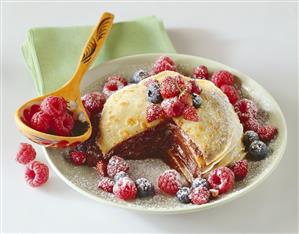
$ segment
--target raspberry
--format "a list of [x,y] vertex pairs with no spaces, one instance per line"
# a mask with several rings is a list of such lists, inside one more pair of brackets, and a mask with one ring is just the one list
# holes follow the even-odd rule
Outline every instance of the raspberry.
[[202,79],[208,79],[209,76],[208,69],[206,66],[200,65],[202,66],[198,66],[194,68],[192,75],[193,78]]
[[250,130],[256,132],[258,132],[260,127],[260,125],[257,119],[253,118],[250,118],[241,124],[243,124],[244,131],[246,131]]
[[101,179],[98,184],[98,188],[110,193],[112,193],[113,192],[114,182],[113,180],[107,177],[105,177]]
[[185,81],[182,77],[183,76],[178,75],[173,78],[175,79],[178,89],[179,87],[180,92],[187,91],[185,92],[191,93],[192,89],[192,84],[189,82]]
[[30,125],[30,122],[32,117],[35,113],[40,111],[41,109],[40,110],[40,105],[34,104],[29,108],[25,109],[23,112],[23,118],[25,119],[23,119],[26,124]]
[[30,162],[35,159],[36,155],[36,151],[35,150],[32,146],[31,144],[25,143],[20,143],[20,146],[16,156],[16,160],[20,163],[22,164],[26,164]]
[[257,134],[258,132],[259,137],[261,140],[266,142],[270,141],[276,136],[278,132],[277,128],[274,127],[270,125],[267,125],[263,126],[257,129]]
[[161,56],[155,63],[153,68],[153,72],[156,74],[160,73],[160,72],[168,70],[171,71],[176,71],[176,65],[174,61],[170,58],[166,56]]
[[92,92],[85,94],[82,98],[82,102],[85,108],[86,109],[92,114],[96,113],[100,113],[101,112],[106,101],[105,95],[102,94],[98,92]]
[[192,106],[188,106],[184,109],[183,114],[183,118],[186,120],[194,121],[195,122],[199,121],[199,116],[198,116],[196,108]]
[[210,173],[208,177],[208,181],[211,187],[218,190],[220,194],[227,192],[234,187],[234,173],[227,167],[221,167],[216,169],[215,169]]
[[202,89],[198,86],[194,80],[192,80],[190,81],[191,85],[191,92],[193,93],[200,94],[202,91]]
[[107,176],[108,175],[107,172],[107,163],[103,160],[99,160],[96,164],[96,171],[97,171],[99,175],[103,176]]
[[231,165],[229,167],[233,172],[236,180],[240,180],[246,177],[246,176],[248,172],[248,164],[247,160],[242,160],[235,162]]
[[135,184],[133,180],[128,177],[122,177],[124,178],[120,178],[117,182],[116,180],[114,187],[113,188],[113,193],[119,198],[125,200],[131,200],[136,198],[137,193],[137,189]]
[[162,191],[170,195],[175,195],[178,191],[181,186],[180,177],[179,173],[175,170],[171,169],[172,170],[167,170],[159,176],[158,181],[158,186],[160,189]]
[[186,91],[183,91],[179,96],[179,100],[186,105],[187,105],[191,106],[193,102],[192,101],[192,95]]
[[161,106],[165,113],[166,113],[167,117],[177,117],[181,115],[182,115],[183,112],[185,107],[185,104],[181,102],[178,98],[179,97],[172,97],[174,98],[165,99],[162,101]]
[[171,98],[176,96],[180,94],[180,90],[175,78],[171,77],[167,77],[161,81],[160,90],[160,92],[163,98]]
[[38,187],[42,185],[47,182],[49,175],[49,171],[48,166],[38,161],[34,161],[28,164],[27,164],[25,172],[25,179],[28,184],[33,187]]
[[153,185],[150,181],[145,178],[138,178],[136,181],[136,185],[137,189],[138,197],[141,197],[140,198],[153,196],[155,193],[155,189]]
[[217,71],[212,74],[211,80],[216,86],[220,88],[223,85],[233,85],[234,81],[234,77],[230,72],[223,70],[219,71]]
[[146,118],[148,122],[152,122],[153,121],[164,117],[164,112],[160,105],[156,104],[149,104],[147,108],[146,117]]
[[128,85],[128,82],[127,81],[124,77],[116,75],[115,76],[111,76],[107,79],[108,83],[110,81],[120,81],[124,86]]
[[61,115],[66,112],[67,108],[67,104],[66,100],[63,99],[65,98],[54,96],[48,96],[42,101],[41,106],[41,110],[51,116],[56,117]]
[[53,130],[54,134],[61,136],[69,136],[74,126],[74,120],[72,116],[66,112],[62,115],[54,118],[53,119],[51,123],[51,129]]
[[110,96],[117,91],[121,89],[125,86],[121,81],[117,80],[111,80],[106,82],[103,88],[103,93],[108,97]]
[[238,91],[236,90],[234,86],[228,85],[224,85],[220,87],[223,92],[228,98],[231,104],[233,105],[238,101],[239,97]]
[[205,187],[198,187],[194,189],[193,189],[190,195],[189,196],[191,200],[192,203],[195,204],[199,205],[204,204],[209,202],[210,194],[209,190]]
[[237,101],[235,105],[234,104],[235,111],[238,115],[241,122],[242,124],[250,118],[256,118],[257,116],[257,111],[258,111],[257,107],[253,101],[243,98],[245,99],[239,99],[241,100]]
[[129,166],[127,162],[122,158],[117,156],[112,156],[109,161],[107,167],[107,171],[108,175],[112,178],[116,175],[115,174],[121,171],[128,172],[129,168]]
[[40,112],[36,112],[32,117],[30,122],[30,126],[34,129],[38,131],[40,131],[46,133],[48,132],[50,128],[51,118],[50,116],[42,111],[38,111]]
[[86,160],[86,154],[84,152],[78,151],[72,151],[69,156],[71,161],[73,161],[71,162],[77,166],[80,166],[84,164]]

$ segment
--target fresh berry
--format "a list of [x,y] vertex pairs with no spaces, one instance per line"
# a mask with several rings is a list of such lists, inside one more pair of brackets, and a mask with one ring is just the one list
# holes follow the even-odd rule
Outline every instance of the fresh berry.
[[178,75],[173,78],[175,79],[178,89],[179,87],[180,92],[187,91],[185,92],[191,93],[192,89],[192,85],[191,83],[184,80],[182,76]]
[[203,187],[209,188],[209,185],[206,179],[199,177],[195,178],[192,182],[192,188]]
[[234,184],[234,173],[227,167],[221,167],[216,169],[215,169],[210,173],[208,177],[208,181],[211,187],[218,190],[220,194],[227,192],[233,188]]
[[231,104],[233,105],[238,101],[239,97],[239,96],[238,92],[234,86],[230,85],[223,85],[222,84],[221,89],[223,92],[228,98]]
[[183,111],[184,111],[185,105],[184,103],[180,101],[178,97],[172,97],[174,98],[165,99],[162,101],[161,106],[168,118],[169,117],[177,117],[181,115],[182,115]]
[[257,116],[257,111],[258,111],[257,107],[253,101],[243,98],[245,99],[239,99],[241,100],[237,101],[235,105],[234,104],[235,111],[238,115],[241,122],[242,123],[243,123],[249,119],[252,118],[256,118]]
[[163,98],[171,98],[176,96],[180,94],[180,90],[177,83],[175,78],[169,76],[167,77],[161,81],[160,90],[160,92]]
[[116,75],[114,76],[112,76],[108,77],[107,81],[109,82],[110,81],[120,81],[124,86],[128,85],[128,82],[127,81],[124,77]]
[[265,158],[268,155],[269,151],[268,147],[264,142],[260,141],[255,141],[251,143],[248,149],[248,154],[251,159],[256,160],[261,160]]
[[103,177],[99,182],[98,184],[98,188],[110,193],[112,193],[113,192],[114,182],[113,180],[107,177]]
[[156,104],[151,104],[149,105],[148,105],[146,114],[146,118],[148,122],[152,122],[153,121],[164,117],[164,112],[160,105]]
[[191,106],[192,104],[192,96],[189,92],[185,91],[183,91],[179,96],[179,100],[186,105]]
[[143,86],[149,87],[151,84],[156,83],[158,82],[154,79],[150,78],[146,80],[145,80],[143,84],[145,85]]
[[194,189],[193,189],[189,196],[193,204],[201,205],[209,202],[210,194],[209,190],[205,187],[198,187]]
[[183,118],[186,120],[192,121],[196,122],[199,121],[199,116],[198,116],[196,108],[192,106],[188,106],[184,109],[183,114]]
[[115,174],[121,171],[128,172],[129,168],[129,166],[127,162],[122,158],[118,156],[112,156],[109,161],[107,167],[107,171],[108,175],[112,178],[116,175]]
[[186,204],[191,202],[190,197],[189,199],[190,192],[191,194],[191,189],[187,187],[183,187],[179,189],[176,194],[176,198],[177,198],[179,202]]
[[128,177],[128,174],[126,172],[122,171],[121,171],[117,173],[116,173],[114,177],[114,181],[120,180],[119,179],[124,177]]
[[119,198],[125,200],[131,200],[136,198],[137,193],[137,189],[135,184],[133,180],[128,177],[122,177],[124,178],[120,178],[117,182],[116,180],[114,187],[113,188],[113,193]]
[[193,78],[202,79],[208,79],[209,76],[208,69],[206,66],[201,65],[196,67],[195,67],[193,71],[192,76]]
[[159,176],[158,181],[158,186],[160,189],[162,191],[170,195],[175,195],[181,186],[180,176],[178,172],[176,170],[170,169],[172,170],[167,170]]
[[109,80],[111,81],[107,81],[104,85],[103,89],[103,93],[108,97],[110,96],[117,91],[121,89],[125,86],[121,81],[117,80]]
[[149,73],[143,70],[140,70],[136,71],[133,75],[132,79],[132,83],[139,83],[140,81],[145,79],[149,77],[150,75]]
[[103,176],[103,177],[108,175],[107,172],[107,163],[103,160],[99,160],[96,164],[96,170],[99,175]]
[[217,71],[212,74],[211,80],[216,86],[220,88],[223,85],[233,85],[234,81],[234,77],[230,72],[223,70],[219,71]]
[[86,159],[86,154],[84,152],[78,151],[71,151],[69,155],[69,157],[72,163],[78,166],[83,165],[85,163]]
[[160,88],[158,82],[157,82],[150,84],[148,87],[148,101],[155,104],[162,102],[163,99],[160,92]]
[[86,165],[89,167],[95,167],[97,163],[102,157],[102,153],[97,145],[98,144],[92,143],[87,145],[86,154]]
[[27,164],[25,172],[25,179],[27,183],[33,187],[38,187],[46,183],[48,179],[49,175],[49,171],[48,166],[38,161],[34,161],[28,164]]
[[257,133],[251,130],[247,131],[246,131],[243,136],[243,139],[242,139],[246,149],[248,148],[250,144],[254,141],[259,140],[259,137]]
[[92,92],[85,94],[82,98],[82,102],[85,108],[86,109],[92,114],[96,113],[100,113],[101,112],[106,101],[106,96],[98,92]]
[[229,167],[233,172],[236,180],[241,180],[246,177],[246,176],[248,172],[248,164],[247,160],[240,160],[235,162]]
[[136,181],[137,193],[140,198],[153,196],[155,193],[155,189],[153,185],[148,179],[144,178],[138,178]]
[[61,115],[66,112],[67,108],[67,103],[65,99],[61,97],[53,96],[48,96],[41,102],[41,106],[40,107],[42,111],[51,116],[56,117]]
[[74,126],[74,120],[72,116],[68,113],[67,112],[62,115],[54,118],[53,119],[51,124],[51,128],[55,135],[64,136],[69,136]]
[[198,86],[194,80],[189,81],[191,84],[191,92],[193,93],[200,94],[202,91],[202,89]]
[[23,113],[23,119],[26,124],[30,125],[30,122],[32,117],[35,113],[40,111],[41,109],[40,110],[40,105],[36,104],[34,104],[29,108],[25,109]]
[[166,56],[161,56],[155,63],[153,68],[153,72],[156,74],[160,73],[160,72],[168,70],[169,71],[176,71],[176,65],[174,61],[170,58]]
[[200,107],[202,103],[202,99],[198,94],[194,93],[192,93],[192,103],[195,108],[199,108]]
[[256,132],[258,132],[260,127],[261,127],[261,126],[257,119],[253,118],[250,118],[246,120],[247,121],[242,122],[244,130],[244,131],[248,131],[250,130]]
[[277,128],[274,127],[270,125],[266,125],[261,127],[260,127],[257,132],[258,132],[259,137],[262,141],[266,142],[270,141],[276,136],[278,132]]
[[16,156],[16,160],[20,163],[22,164],[26,164],[30,162],[35,159],[36,155],[36,151],[35,150],[32,146],[31,144],[25,143],[20,143],[20,146]]
[[52,119],[49,115],[42,111],[38,111],[40,112],[37,112],[32,116],[30,124],[31,127],[36,130],[39,131],[46,133],[48,132],[50,128],[51,120]]

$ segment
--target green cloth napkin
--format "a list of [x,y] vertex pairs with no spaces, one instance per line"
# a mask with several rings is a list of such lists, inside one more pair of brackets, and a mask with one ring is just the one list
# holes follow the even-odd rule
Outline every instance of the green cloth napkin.
[[[34,28],[29,30],[27,37],[22,46],[22,51],[26,62],[34,80],[38,95],[49,93],[60,87],[70,79],[76,67],[84,45],[91,31],[92,27],[88,26],[81,26],[79,27],[41,28]],[[117,23],[114,24],[108,39],[102,49],[93,66],[115,58],[134,54],[162,52],[163,53],[175,53],[175,50],[166,32],[162,21],[153,16],[151,16],[130,21]]]

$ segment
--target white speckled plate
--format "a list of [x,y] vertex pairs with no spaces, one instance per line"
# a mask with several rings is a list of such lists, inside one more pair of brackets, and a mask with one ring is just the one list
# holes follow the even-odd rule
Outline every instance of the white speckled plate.
[[[278,105],[271,95],[262,87],[252,79],[236,70],[220,63],[207,59],[193,56],[177,54],[169,54],[179,66],[178,70],[186,74],[190,74],[193,67],[201,64],[206,66],[212,71],[223,69],[230,71],[241,80],[243,88],[256,103],[270,114],[270,122],[279,129],[279,134],[275,142],[270,145],[273,151],[271,155],[262,161],[249,163],[249,174],[245,180],[238,182],[232,191],[204,205],[184,205],[176,201],[175,197],[169,197],[158,193],[154,198],[146,199],[140,199],[130,202],[125,202],[114,197],[114,195],[96,189],[99,178],[94,169],[83,166],[81,167],[76,167],[65,161],[62,155],[63,150],[45,149],[46,156],[50,164],[59,177],[74,189],[84,195],[97,201],[106,203],[124,208],[146,212],[175,214],[199,211],[219,205],[232,200],[245,194],[259,184],[275,169],[283,155],[286,146],[287,136],[287,131],[284,117]],[[153,63],[161,54],[145,54],[120,58],[98,66],[88,72],[81,85],[82,93],[93,90],[99,90],[108,76],[117,74],[130,78],[136,69],[150,69]],[[133,178],[143,176],[149,178],[154,184],[159,173],[165,170],[167,166],[159,160],[141,160],[139,161],[130,161],[130,173]]]

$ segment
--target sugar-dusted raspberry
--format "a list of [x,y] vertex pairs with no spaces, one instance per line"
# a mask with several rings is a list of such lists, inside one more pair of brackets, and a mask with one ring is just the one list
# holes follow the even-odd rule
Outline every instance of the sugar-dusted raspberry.
[[257,132],[259,136],[260,139],[265,142],[271,141],[277,134],[278,132],[277,128],[274,127],[270,125],[266,125],[264,126],[260,126],[262,127],[258,128]]
[[32,117],[30,122],[30,126],[34,129],[38,131],[40,131],[46,133],[49,131],[52,118],[49,115],[42,111],[38,111],[40,112],[36,112]]
[[196,108],[193,106],[186,106],[183,112],[183,118],[186,120],[192,121],[196,122],[199,121],[199,116],[198,116]]
[[238,161],[232,163],[229,167],[233,172],[236,180],[241,180],[247,176],[248,170],[248,163],[246,159]]
[[127,162],[122,158],[118,156],[112,156],[109,161],[107,167],[107,171],[108,175],[112,178],[116,175],[115,174],[121,171],[128,172],[129,168],[129,166]]
[[160,119],[164,117],[164,112],[162,108],[161,109],[161,105],[157,104],[152,104],[152,103],[148,105],[146,114],[146,118],[148,122],[151,122],[155,120]]
[[192,84],[189,82],[184,80],[182,76],[178,75],[173,78],[176,80],[177,87],[179,88],[180,92],[187,91],[185,92],[191,93],[192,89]]
[[186,105],[190,106],[193,105],[192,98],[192,94],[188,93],[190,92],[184,91],[179,95],[179,100]]
[[166,56],[161,56],[155,63],[153,68],[153,72],[156,74],[160,73],[160,72],[168,70],[169,71],[176,71],[176,65],[174,61],[170,58]]
[[258,132],[260,127],[261,127],[261,126],[257,119],[256,119],[252,117],[252,118],[247,119],[247,120],[242,123],[244,130],[244,131],[248,131],[250,130],[256,132]]
[[36,156],[36,152],[34,148],[33,148],[31,144],[25,143],[20,143],[19,149],[16,156],[16,160],[20,163],[22,164],[26,164],[34,160]]
[[124,177],[115,182],[113,189],[113,193],[119,198],[125,200],[131,200],[136,198],[137,193],[137,189],[135,184],[133,180],[128,177]]
[[207,79],[209,78],[209,74],[208,69],[206,66],[202,65],[195,67],[193,71],[192,76],[193,78],[202,79]]
[[99,160],[96,164],[96,170],[98,174],[102,176],[106,176],[108,175],[107,172],[107,165],[106,161],[102,160]]
[[202,91],[202,89],[198,86],[194,80],[189,81],[191,84],[191,88],[192,86],[191,91],[193,93],[200,94]]
[[116,80],[121,82],[124,86],[128,85],[128,84],[127,80],[123,77],[118,75],[116,75],[108,77],[107,81],[109,82],[110,81],[115,81]]
[[51,116],[56,117],[61,115],[66,112],[67,108],[67,104],[66,100],[62,97],[52,96],[47,96],[41,103],[41,107],[40,105],[41,110]]
[[25,172],[25,179],[27,183],[33,187],[38,187],[46,183],[48,179],[49,175],[49,170],[47,165],[38,161],[34,161],[28,164],[27,164]]
[[104,85],[103,89],[103,93],[108,97],[111,96],[111,95],[124,87],[126,86],[120,81],[118,80],[110,80],[112,81],[107,81]]
[[78,151],[72,151],[69,153],[69,157],[72,163],[78,166],[80,166],[84,164],[86,160],[86,154],[84,152]]
[[222,84],[221,89],[223,92],[228,98],[231,104],[233,105],[238,101],[239,97],[239,96],[238,92],[234,86],[230,85],[223,85]]
[[233,85],[234,81],[234,77],[230,72],[223,70],[219,70],[221,71],[217,71],[212,74],[211,80],[216,86],[220,88],[223,85]]
[[209,202],[210,197],[210,193],[208,189],[205,187],[195,187],[191,192],[189,196],[193,204],[201,205]]
[[256,118],[257,116],[258,109],[254,102],[248,99],[244,98],[236,102],[234,106],[235,110],[235,111],[238,115],[241,122],[243,123],[249,119],[250,118]]
[[211,172],[210,173],[208,177],[208,181],[211,187],[218,190],[220,194],[223,193],[227,192],[233,188],[235,179],[232,170],[227,167],[221,167],[216,169],[215,169]]
[[98,188],[110,193],[112,193],[113,192],[114,182],[113,180],[107,177],[103,177],[99,182],[98,184]]
[[161,106],[165,113],[167,117],[177,117],[181,115],[182,115],[183,111],[184,111],[185,105],[184,103],[180,101],[178,97],[172,97],[174,98],[165,99],[162,101]]
[[99,113],[101,112],[106,101],[106,96],[98,92],[93,92],[85,94],[82,98],[82,102],[85,108],[86,109],[92,114]]
[[180,175],[176,170],[170,169],[172,170],[167,170],[160,175],[158,179],[158,187],[159,187],[161,191],[170,195],[175,195],[179,189],[182,185],[180,179]]
[[53,119],[51,123],[51,129],[55,135],[64,136],[69,136],[74,126],[74,120],[72,116],[68,113],[67,112],[62,115],[54,118]]
[[180,90],[175,78],[169,76],[167,77],[161,81],[160,88],[160,92],[163,98],[171,98],[176,96],[180,94]]

